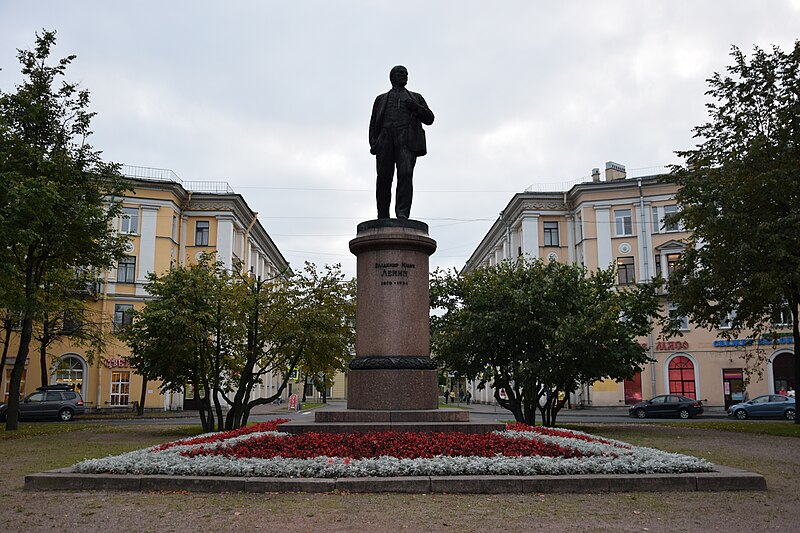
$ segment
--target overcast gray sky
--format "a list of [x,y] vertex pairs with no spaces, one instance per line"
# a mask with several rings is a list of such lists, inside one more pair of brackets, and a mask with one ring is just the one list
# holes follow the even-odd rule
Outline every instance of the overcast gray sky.
[[416,1],[193,1],[139,0],[135,2],[1,0],[0,11],[0,89],[10,92],[21,79],[15,49],[33,47],[35,32],[44,28],[59,32],[55,56],[78,55],[67,76],[91,91],[95,118],[92,142],[108,160],[133,165],[172,169],[182,180],[225,180],[245,198],[292,266],[341,262],[347,275],[355,275],[355,260],[346,247],[360,221],[375,218],[374,157],[369,154],[367,128],[374,96],[389,89],[388,72],[397,63],[409,67],[409,89],[422,93],[437,118],[427,132],[429,155],[417,161],[412,217],[427,222],[439,247],[431,266],[461,267],[513,194],[530,187],[559,190],[612,159],[635,174],[678,161],[672,152],[693,146],[691,129],[705,120],[706,79],[729,64],[731,44],[749,52],[753,46],[790,48],[800,35],[800,0],[650,1]]

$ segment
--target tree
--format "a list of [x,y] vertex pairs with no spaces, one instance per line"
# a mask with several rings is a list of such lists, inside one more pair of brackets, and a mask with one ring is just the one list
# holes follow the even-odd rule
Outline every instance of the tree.
[[71,82],[56,83],[76,56],[63,57],[55,66],[48,64],[51,49],[56,43],[55,32],[44,31],[37,35],[35,49],[31,51],[19,50],[18,56],[25,79],[13,93],[0,92],[0,266],[3,283],[0,306],[19,316],[20,327],[18,352],[11,375],[7,430],[18,428],[18,408],[21,376],[29,353],[35,319],[39,317],[48,281],[79,269],[107,269],[124,253],[125,237],[117,234],[111,225],[119,210],[119,204],[107,199],[121,196],[126,187],[116,165],[104,163],[87,141],[93,114],[88,111],[89,93]]
[[326,390],[332,385],[334,374],[345,370],[351,358],[354,341],[355,301],[355,284],[353,280],[345,282],[339,266],[329,267],[320,275],[313,264],[307,264],[303,283],[309,296],[311,304],[302,320],[302,331],[306,332],[305,354],[299,363],[301,371],[304,375],[310,376],[316,389],[322,393],[322,401],[326,402]]
[[[352,283],[344,283],[338,267],[328,267],[322,274],[312,265],[307,265],[304,274],[285,273],[273,279],[263,280],[226,271],[212,256],[204,256],[198,264],[173,269],[160,276],[150,274],[147,291],[156,298],[135,314],[133,323],[123,336],[130,346],[133,354],[130,361],[147,380],[161,380],[163,390],[180,390],[188,384],[192,385],[200,405],[201,420],[206,431],[233,429],[246,424],[252,408],[276,400],[288,384],[292,371],[301,365],[312,366],[321,360],[328,361],[335,354],[347,354],[352,340]],[[252,390],[270,372],[282,374],[282,383],[270,397],[251,399]]]
[[72,344],[86,348],[85,354],[90,361],[99,353],[103,352],[110,336],[101,314],[91,308],[90,304],[96,300],[97,279],[93,272],[79,271],[64,271],[63,269],[53,273],[42,287],[44,295],[41,301],[38,315],[34,321],[33,339],[39,344],[39,358],[41,381],[42,386],[47,385],[51,370],[52,363],[48,349],[59,340],[68,338]]
[[198,263],[185,267],[174,268],[162,275],[148,274],[147,291],[155,298],[134,314],[133,324],[120,334],[131,348],[130,363],[145,380],[161,380],[162,390],[179,391],[191,384],[197,402],[204,431],[222,430],[225,426],[221,396],[226,390],[233,361],[233,341],[235,326],[231,309],[233,301],[227,287],[231,277],[211,255],[204,255]]
[[[297,369],[307,375],[328,374],[344,367],[349,359],[354,337],[352,325],[355,313],[353,281],[345,282],[339,265],[327,266],[320,272],[314,264],[306,263],[303,272],[287,274],[273,280],[243,278],[240,285],[246,295],[239,307],[241,314],[236,323],[248,325],[243,336],[247,341],[243,347],[237,388],[230,406],[228,428],[234,428],[247,423],[250,412],[254,407],[271,402],[278,398],[288,383],[292,370]],[[268,372],[282,372],[283,379],[277,391],[268,397],[249,400],[253,387],[261,381]]]
[[[685,166],[674,166],[670,178],[681,187],[676,196],[680,209],[671,222],[679,222],[691,233],[686,252],[669,279],[669,297],[676,305],[676,314],[687,315],[701,327],[716,328],[722,320],[735,315],[729,335],[752,334],[754,338],[776,341],[775,318],[783,309],[791,312],[795,354],[795,385],[800,384],[798,313],[800,304],[800,144],[800,41],[796,41],[792,51],[784,53],[777,46],[768,52],[757,47],[748,59],[736,46],[732,50],[733,64],[727,67],[727,74],[715,73],[709,80],[708,122],[694,128],[694,136],[701,140],[694,149],[676,152],[685,160]],[[764,354],[758,350],[746,352],[748,374],[759,366]]]
[[534,425],[537,408],[541,413],[545,425],[552,426],[569,393],[583,383],[609,378],[618,380],[631,378],[648,359],[637,338],[650,332],[652,318],[657,316],[659,305],[654,285],[649,284],[616,291],[614,269],[599,270],[590,274],[583,267],[539,260],[522,259],[517,262],[507,261],[493,267],[479,268],[460,276],[454,272],[435,271],[431,287],[432,307],[442,309],[444,314],[432,316],[432,350],[436,359],[469,380],[479,380],[479,387],[492,382],[498,404],[511,411],[517,421]]

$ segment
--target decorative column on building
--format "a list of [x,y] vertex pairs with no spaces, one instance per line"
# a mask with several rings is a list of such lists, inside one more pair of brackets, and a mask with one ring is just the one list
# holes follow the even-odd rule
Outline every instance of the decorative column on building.
[[597,264],[598,268],[606,268],[612,264],[613,260],[611,238],[611,229],[612,225],[610,209],[610,205],[594,205],[595,213],[597,240]]
[[532,258],[539,258],[539,214],[533,213],[523,213],[521,218],[522,220],[521,226],[522,236],[522,253]]
[[141,295],[145,294],[143,285],[147,283],[147,275],[155,271],[156,238],[158,211],[158,206],[153,206],[141,205],[141,226],[139,244],[138,271],[138,275],[136,279],[137,286],[136,290],[137,294]]
[[228,269],[232,268],[234,238],[234,217],[227,215],[217,215],[217,226],[216,245],[217,257],[223,264],[224,268]]

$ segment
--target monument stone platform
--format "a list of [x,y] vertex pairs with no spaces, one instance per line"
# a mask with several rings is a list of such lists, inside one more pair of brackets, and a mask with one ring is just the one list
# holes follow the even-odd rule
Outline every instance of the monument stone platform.
[[357,259],[356,332],[355,356],[349,364],[347,394],[347,409],[326,409],[316,411],[314,421],[295,420],[281,425],[279,430],[293,433],[316,432],[361,432],[378,431],[482,433],[504,429],[503,423],[470,423],[469,412],[457,409],[439,409],[438,367],[430,357],[429,300],[429,257],[436,249],[436,241],[429,237],[427,223],[408,219],[377,219],[360,223],[357,228],[357,235],[348,245]]
[[468,411],[457,409],[409,410],[359,410],[335,408],[316,410],[314,421],[295,420],[279,425],[280,430],[288,433],[297,434],[308,432],[347,433],[359,433],[389,431],[398,432],[419,432],[424,433],[437,432],[484,433],[504,429],[506,425],[496,422],[471,422]]

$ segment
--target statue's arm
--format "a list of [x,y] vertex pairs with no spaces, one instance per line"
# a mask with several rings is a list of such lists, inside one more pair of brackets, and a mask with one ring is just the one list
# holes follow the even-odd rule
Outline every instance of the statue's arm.
[[376,99],[373,106],[369,127],[369,139],[370,149],[374,148],[379,136],[381,128],[379,121],[381,99],[383,95],[379,95]]
[[421,94],[415,93],[416,98],[419,105],[418,109],[414,110],[417,116],[422,123],[429,126],[433,124],[434,119],[434,115],[429,108]]

